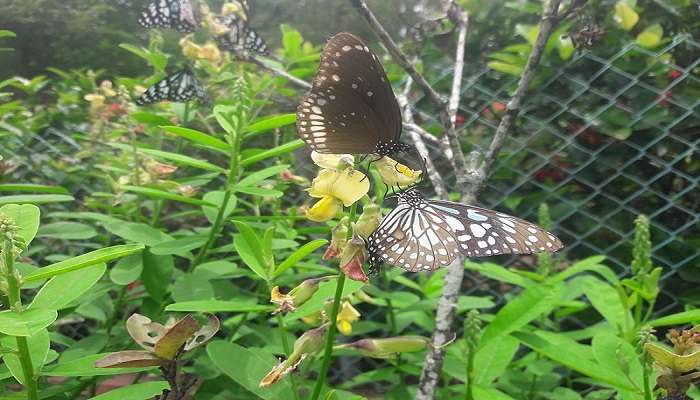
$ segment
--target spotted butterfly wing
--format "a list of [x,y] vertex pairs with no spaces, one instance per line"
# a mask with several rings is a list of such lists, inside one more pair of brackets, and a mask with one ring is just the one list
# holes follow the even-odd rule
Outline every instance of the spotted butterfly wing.
[[339,33],[330,39],[322,52],[319,69],[310,91],[302,100],[297,109],[297,134],[311,149],[321,153],[340,154],[375,153],[383,155],[406,150],[407,145],[399,143],[402,125],[401,112],[387,77],[377,57],[361,39],[349,33]]
[[136,100],[136,104],[141,105],[151,104],[162,101],[185,102],[190,100],[196,97],[200,102],[207,103],[206,93],[194,74],[189,68],[185,68],[162,79],[150,87]]
[[375,270],[384,262],[398,266],[412,272],[423,271],[432,271],[452,263],[460,254],[467,257],[478,257],[505,254],[530,254],[540,252],[555,252],[563,247],[562,241],[539,226],[518,218],[492,210],[446,201],[426,201],[416,189],[410,189],[396,194],[399,203],[382,221],[379,226],[368,239],[368,247],[370,270]]
[[194,32],[199,26],[191,0],[157,0],[149,4],[141,14],[138,19],[139,24],[145,28],[157,28],[174,29],[180,32],[187,33]]
[[250,27],[246,21],[237,14],[233,13],[219,18],[219,22],[223,25],[227,27],[228,31],[222,35],[217,36],[216,39],[222,49],[228,50],[234,52],[238,52],[243,51],[256,53],[264,55],[268,53],[267,45],[260,35]]

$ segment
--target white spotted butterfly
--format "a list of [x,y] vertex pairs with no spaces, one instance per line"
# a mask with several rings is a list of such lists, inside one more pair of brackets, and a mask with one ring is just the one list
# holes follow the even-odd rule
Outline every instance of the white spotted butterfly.
[[505,254],[530,254],[540,252],[555,252],[563,247],[561,240],[537,225],[515,217],[495,211],[447,201],[426,200],[416,188],[410,188],[391,196],[398,199],[398,205],[383,218],[379,226],[370,236],[367,243],[369,267],[370,273],[376,272],[383,262],[400,267],[411,272],[424,271],[431,271],[450,265],[460,254],[467,257],[478,257]]

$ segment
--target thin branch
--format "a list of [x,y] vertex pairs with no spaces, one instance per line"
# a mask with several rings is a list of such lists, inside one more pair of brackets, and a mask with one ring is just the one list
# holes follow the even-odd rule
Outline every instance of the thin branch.
[[402,52],[386,30],[366,4],[365,0],[350,0],[350,2],[367,21],[373,32],[377,35],[394,59],[409,75],[415,82],[427,95],[432,102],[441,109],[446,108],[446,103],[442,96],[434,90],[432,86],[427,81],[415,68],[413,64],[408,59],[406,55]]
[[447,118],[448,116],[446,135],[453,154],[452,160],[454,165],[458,187],[463,188],[466,177],[466,168],[465,161],[456,127],[456,118],[461,96],[462,80],[464,65],[465,51],[468,28],[468,14],[459,9],[456,13],[458,28],[458,39],[455,57],[452,86],[447,109]]
[[[428,177],[433,185],[437,194],[442,198],[446,198],[448,194],[443,180],[435,167],[434,163],[425,143],[424,139],[430,138],[436,143],[440,143],[436,138],[416,125],[414,120],[412,111],[408,99],[408,94],[414,81],[409,77],[406,81],[403,93],[397,97],[398,102],[400,107],[403,111],[404,126],[409,126],[408,131],[413,143],[420,155],[425,161]],[[410,129],[414,127],[419,129]]]
[[[558,22],[557,13],[561,0],[551,0],[546,7],[539,25],[539,31],[536,42],[531,52],[516,90],[508,105],[507,111],[497,129],[488,151],[480,167],[476,170],[476,157],[472,156],[467,176],[469,184],[462,193],[462,201],[472,203],[481,189],[506,138],[518,113],[528,87],[532,80],[546,44],[551,34],[553,28]],[[440,379],[445,351],[445,346],[453,336],[453,321],[464,272],[463,261],[458,259],[449,268],[444,280],[443,291],[439,300],[436,313],[436,326],[424,364],[418,387],[417,400],[430,400],[435,398],[435,391]]]
[[274,75],[282,77],[286,79],[297,86],[307,90],[311,89],[311,84],[286,72],[286,71],[275,68],[266,64],[257,58],[255,57],[248,57],[243,60],[254,64],[265,70],[269,71]]

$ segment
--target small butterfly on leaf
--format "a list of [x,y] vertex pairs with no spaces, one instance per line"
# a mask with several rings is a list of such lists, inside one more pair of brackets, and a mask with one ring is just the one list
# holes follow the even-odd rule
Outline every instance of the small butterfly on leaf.
[[186,102],[196,97],[201,103],[207,103],[208,101],[205,91],[189,67],[186,67],[176,72],[169,75],[148,88],[140,97],[136,99],[136,104],[143,105],[164,101],[181,102]]
[[467,257],[479,257],[506,254],[529,254],[541,252],[555,252],[563,247],[562,242],[555,236],[537,225],[515,217],[492,210],[446,201],[426,200],[416,188],[410,188],[391,196],[397,199],[398,205],[383,218],[379,226],[369,237],[367,243],[369,272],[374,274],[383,263],[397,266],[411,272],[424,271],[432,271],[449,265],[460,255]]
[[155,28],[173,29],[179,32],[186,33],[194,32],[199,26],[193,5],[191,0],[157,0],[150,3],[138,18],[138,23],[143,27],[148,29]]

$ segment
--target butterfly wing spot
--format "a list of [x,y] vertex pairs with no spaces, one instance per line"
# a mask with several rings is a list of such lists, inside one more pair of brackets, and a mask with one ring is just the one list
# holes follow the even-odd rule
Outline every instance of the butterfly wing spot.
[[486,231],[482,225],[473,223],[469,225],[471,231],[474,236],[478,238],[483,237],[486,233]]

